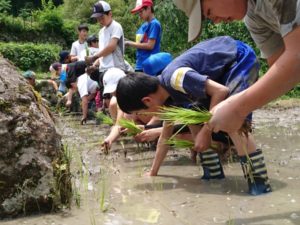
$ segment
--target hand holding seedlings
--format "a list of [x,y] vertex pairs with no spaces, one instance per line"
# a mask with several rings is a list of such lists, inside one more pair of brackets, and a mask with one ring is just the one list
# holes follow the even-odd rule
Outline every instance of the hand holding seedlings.
[[108,139],[104,140],[105,141],[101,144],[101,148],[107,156],[108,153],[110,148],[111,148],[112,142]]
[[156,140],[160,135],[162,128],[153,128],[151,129],[142,131],[142,132],[134,136],[135,141],[140,142],[150,142]]

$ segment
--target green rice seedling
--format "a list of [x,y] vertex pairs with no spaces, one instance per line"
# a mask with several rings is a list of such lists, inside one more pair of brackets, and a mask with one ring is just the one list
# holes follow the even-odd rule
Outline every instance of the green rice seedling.
[[137,135],[138,133],[142,132],[142,129],[141,129],[136,125],[134,121],[126,119],[120,119],[118,123],[121,127],[126,128],[128,131],[128,135],[133,136]]
[[161,108],[160,112],[154,114],[158,116],[163,120],[166,121],[173,123],[178,123],[186,125],[199,124],[201,124],[209,121],[212,116],[212,115],[209,111],[200,109],[201,108],[190,109],[182,108],[173,106],[171,107],[161,107]]
[[86,197],[88,193],[88,186],[89,180],[89,176],[88,172],[85,172],[82,178],[81,182],[83,185],[84,190]]
[[108,191],[107,188],[108,184],[107,183],[107,173],[104,169],[102,172],[101,170],[101,177],[99,181],[100,186],[99,188],[100,192],[99,201],[99,206],[100,210],[104,213],[108,210],[108,206],[106,202],[107,201],[106,198],[110,195],[106,192]]
[[171,138],[169,139],[165,142],[165,143],[169,145],[171,145],[177,148],[193,148],[194,146],[194,142],[182,139],[175,138]]
[[121,142],[120,140],[120,143],[124,152],[124,156],[126,159],[127,155],[127,149],[125,147],[123,139]]
[[91,214],[90,215],[90,224],[92,225],[96,225],[96,221],[94,213],[93,213]]
[[76,186],[75,181],[73,184],[73,199],[74,197],[76,207],[79,208],[81,207],[81,196],[80,192]]
[[102,212],[106,212],[108,209],[105,204],[106,194],[106,184],[105,179],[103,179],[102,184],[100,196],[99,203],[100,209]]
[[156,181],[155,177],[152,181],[152,187],[154,191],[162,191],[163,189],[163,183],[160,181],[156,182]]
[[114,125],[114,122],[112,118],[106,115],[102,112],[97,112],[95,115],[97,121],[101,123],[106,124],[111,126]]
[[226,225],[234,225],[235,223],[233,219],[232,220],[230,216],[229,219],[226,223]]

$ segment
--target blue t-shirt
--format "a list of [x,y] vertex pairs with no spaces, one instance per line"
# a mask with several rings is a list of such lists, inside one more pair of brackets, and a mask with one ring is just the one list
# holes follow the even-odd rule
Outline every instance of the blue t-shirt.
[[[244,89],[250,86],[255,80],[250,77],[250,72],[253,71],[252,67],[256,66],[257,60],[254,52],[250,47],[243,43],[235,40],[227,36],[223,36],[204,41],[191,48],[175,59],[168,65],[159,78],[161,84],[169,93],[174,102],[175,105],[185,106],[189,103],[196,102],[205,102],[209,99],[206,92],[205,85],[208,78],[214,81],[230,88],[232,84],[234,91]],[[255,71],[254,76],[257,76],[257,71]]]
[[137,49],[136,54],[136,59],[137,57],[136,64],[136,70],[143,70],[142,65],[142,64],[146,58],[147,59],[151,54],[154,54],[160,52],[160,45],[162,29],[159,21],[155,18],[148,23],[148,22],[143,23],[136,33],[136,42],[139,43],[146,43],[151,39],[155,39],[156,41],[153,49],[151,50]]

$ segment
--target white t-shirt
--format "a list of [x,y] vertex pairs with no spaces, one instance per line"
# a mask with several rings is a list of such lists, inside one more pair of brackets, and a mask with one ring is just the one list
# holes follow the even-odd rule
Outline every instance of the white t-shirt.
[[[88,48],[89,50],[89,56],[92,56],[99,52],[99,48],[90,47]],[[79,56],[79,61],[84,61],[85,59],[86,53],[86,49],[82,50]]]
[[100,69],[99,67],[100,72],[101,72],[110,68],[115,67],[125,70],[124,55],[124,35],[122,27],[119,23],[113,20],[111,24],[107,27],[103,27],[99,32],[99,47],[100,51],[107,47],[112,38],[116,38],[119,40],[118,43],[117,47],[114,52],[100,59]]
[[79,76],[77,81],[77,85],[78,91],[80,95],[81,98],[87,95],[93,94],[96,93],[98,86],[97,82],[92,80],[87,74],[82,74],[84,75]]
[[79,40],[78,40],[72,43],[72,45],[70,55],[75,56],[80,56],[81,52],[86,49],[87,43],[88,42],[80,43]]

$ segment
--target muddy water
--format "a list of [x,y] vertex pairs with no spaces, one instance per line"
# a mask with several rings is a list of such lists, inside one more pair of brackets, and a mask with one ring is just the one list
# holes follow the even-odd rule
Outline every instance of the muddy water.
[[138,149],[134,143],[128,143],[124,139],[123,144],[128,153],[125,159],[122,144],[116,144],[110,154],[106,157],[99,149],[99,144],[107,132],[107,127],[95,125],[92,121],[83,127],[79,125],[78,118],[70,117],[63,117],[64,122],[60,121],[59,128],[67,145],[72,152],[72,172],[74,176],[74,202],[71,210],[65,209],[60,213],[48,215],[41,215],[1,222],[5,225],[19,224],[72,225],[105,224],[109,225],[138,224],[184,224],[191,224],[210,225],[215,224],[246,225],[282,225],[287,224],[300,225],[300,116],[300,107],[284,110],[274,109],[260,110],[255,113],[255,135],[259,147],[263,149],[273,189],[273,193],[255,197],[245,194],[247,188],[240,165],[236,163],[224,164],[226,179],[221,181],[207,182],[200,180],[201,172],[199,166],[195,165],[190,161],[188,152],[184,150],[170,151],[164,165],[159,172],[160,176],[153,178],[143,176],[146,170],[150,167],[154,152],[148,148]]

